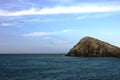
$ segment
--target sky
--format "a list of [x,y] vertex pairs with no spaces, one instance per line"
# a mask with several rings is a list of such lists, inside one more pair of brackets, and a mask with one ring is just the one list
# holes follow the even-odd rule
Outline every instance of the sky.
[[115,45],[120,47],[120,0],[0,0],[0,53],[66,53],[82,38],[86,36],[88,36],[96,38],[110,43],[111,44]]

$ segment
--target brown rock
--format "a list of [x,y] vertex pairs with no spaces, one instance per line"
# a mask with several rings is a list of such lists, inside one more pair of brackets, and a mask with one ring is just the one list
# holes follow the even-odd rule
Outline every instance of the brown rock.
[[120,57],[120,48],[110,44],[103,41],[101,41],[97,39],[90,37],[85,37],[81,39],[80,42],[79,42],[70,50],[66,56],[82,56],[91,57],[89,56],[94,57]]

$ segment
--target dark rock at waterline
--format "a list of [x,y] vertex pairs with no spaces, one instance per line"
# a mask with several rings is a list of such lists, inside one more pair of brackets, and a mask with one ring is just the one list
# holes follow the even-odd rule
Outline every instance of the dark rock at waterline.
[[78,56],[89,57],[120,57],[120,48],[115,46],[103,41],[90,37],[85,37],[81,39],[68,53],[68,54],[65,55],[68,56],[77,56],[80,57]]

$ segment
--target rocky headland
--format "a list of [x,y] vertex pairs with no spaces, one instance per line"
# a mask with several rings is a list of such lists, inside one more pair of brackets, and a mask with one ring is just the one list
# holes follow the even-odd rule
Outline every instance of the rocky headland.
[[116,46],[115,46],[103,41],[90,37],[85,37],[81,39],[68,53],[68,54],[65,55],[68,56],[75,56],[80,57],[78,56],[89,57],[120,57],[120,48]]

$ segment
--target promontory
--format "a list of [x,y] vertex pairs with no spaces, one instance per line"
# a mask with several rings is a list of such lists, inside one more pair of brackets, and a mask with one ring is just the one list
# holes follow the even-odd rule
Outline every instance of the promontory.
[[81,39],[68,53],[68,54],[65,55],[68,56],[75,56],[80,57],[78,56],[87,57],[120,57],[120,48],[116,46],[115,46],[103,41],[90,37],[85,37]]

